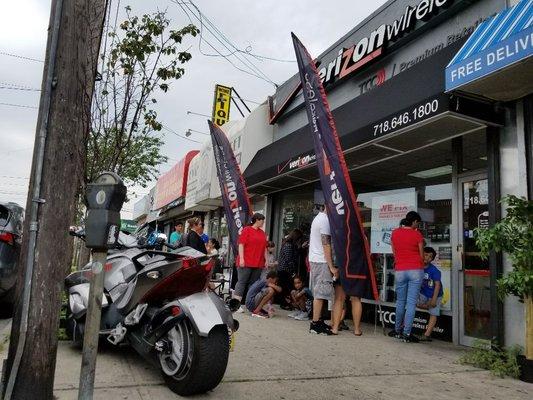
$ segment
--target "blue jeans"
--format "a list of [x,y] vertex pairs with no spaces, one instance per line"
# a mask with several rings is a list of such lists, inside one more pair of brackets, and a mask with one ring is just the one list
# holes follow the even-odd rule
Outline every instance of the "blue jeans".
[[395,331],[400,334],[403,323],[403,331],[404,335],[410,335],[413,322],[415,315],[416,307],[424,274],[424,270],[421,268],[395,272],[396,298]]

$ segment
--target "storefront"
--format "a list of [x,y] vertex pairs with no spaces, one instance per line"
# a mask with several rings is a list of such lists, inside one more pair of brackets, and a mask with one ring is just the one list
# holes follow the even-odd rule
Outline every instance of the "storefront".
[[[444,339],[467,345],[478,339],[496,339],[506,343],[523,343],[523,329],[513,326],[513,320],[496,297],[494,280],[503,269],[502,261],[495,258],[485,261],[480,259],[473,236],[473,229],[486,227],[497,220],[501,213],[499,199],[504,190],[503,173],[520,174],[519,170],[508,171],[500,166],[508,139],[517,135],[516,105],[446,91],[445,69],[473,32],[487,19],[506,8],[506,1],[435,1],[419,0],[415,1],[389,1],[317,58],[353,185],[363,214],[365,230],[370,241],[383,309],[376,315],[390,325],[394,323],[394,262],[390,246],[390,234],[408,210],[417,210],[425,220],[421,228],[427,243],[437,251],[436,263],[442,273],[445,292],[443,310],[435,333]],[[320,192],[314,152],[296,75],[278,88],[270,102],[269,118],[274,127],[274,143],[259,150],[244,173],[250,192],[267,196],[273,207],[270,235],[278,241],[293,228],[308,230],[313,216],[313,206]],[[420,310],[414,327],[423,328],[428,314]],[[375,321],[374,302],[367,300],[368,319]]]
[[[202,147],[199,153],[191,162],[190,166],[184,207],[185,211],[204,214],[204,223],[208,236],[216,238],[221,244],[221,254],[226,255],[229,247],[229,239],[226,221],[222,204],[220,188],[214,158],[212,144],[209,139]],[[227,135],[242,171],[247,167],[257,150],[272,143],[273,133],[273,128],[267,121],[267,104],[262,104],[255,109],[246,119],[226,122],[221,128]],[[266,199],[263,195],[257,195],[250,198],[253,210],[267,214],[268,210]],[[227,263],[232,261],[227,257]]]
[[189,152],[166,173],[159,177],[155,189],[155,196],[152,208],[157,214],[157,229],[166,234],[168,238],[178,222],[185,223],[186,219],[193,215],[185,209],[185,198],[188,181],[189,170],[191,162],[200,151],[195,150]]

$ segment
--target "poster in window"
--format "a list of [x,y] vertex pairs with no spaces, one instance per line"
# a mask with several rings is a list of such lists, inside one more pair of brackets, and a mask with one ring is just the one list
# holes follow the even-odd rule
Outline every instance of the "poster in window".
[[401,219],[403,219],[408,211],[417,210],[417,200],[415,187],[405,189],[381,192],[372,198],[371,236],[371,253],[385,253],[392,254],[391,241],[391,231],[399,226]]

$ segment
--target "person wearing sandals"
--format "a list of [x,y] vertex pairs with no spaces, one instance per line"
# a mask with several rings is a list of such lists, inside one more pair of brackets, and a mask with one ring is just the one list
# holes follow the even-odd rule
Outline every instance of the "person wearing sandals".
[[394,336],[408,343],[416,343],[420,340],[410,332],[411,331],[416,311],[416,307],[424,275],[424,239],[421,233],[417,229],[421,220],[420,215],[414,211],[409,211],[401,222],[399,227],[393,231],[391,237],[392,247],[395,263],[396,307],[395,329]]
[[[347,327],[344,321],[345,311],[347,296],[341,283],[342,278],[334,280],[334,285],[335,295],[332,313],[332,326],[331,331],[333,335],[337,335],[339,331],[347,329]],[[357,296],[349,296],[352,310],[352,315],[354,326],[353,334],[356,336],[362,336],[363,333],[361,328],[362,306],[361,298]]]

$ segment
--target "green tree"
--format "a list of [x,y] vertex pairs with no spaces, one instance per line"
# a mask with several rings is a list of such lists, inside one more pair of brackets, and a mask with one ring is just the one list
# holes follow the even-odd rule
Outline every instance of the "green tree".
[[476,242],[480,250],[482,257],[487,258],[491,251],[504,252],[508,256],[513,268],[512,272],[507,273],[497,281],[499,298],[503,298],[509,295],[517,296],[526,305],[526,356],[529,360],[533,360],[533,201],[511,195],[502,199],[502,203],[507,204],[505,217],[493,226],[487,229],[476,229]]
[[146,14],[141,17],[133,15],[129,6],[126,9],[126,19],[113,31],[108,34],[108,49],[101,57],[103,66],[102,80],[98,82],[93,100],[91,128],[87,142],[87,159],[84,186],[104,170],[113,171],[120,175],[127,184],[136,184],[146,187],[147,183],[156,176],[158,165],[167,161],[167,157],[161,154],[161,148],[163,144],[162,125],[158,120],[154,107],[157,102],[155,94],[168,92],[172,82],[182,77],[185,72],[183,65],[191,59],[191,54],[182,48],[182,41],[189,35],[196,36],[199,31],[194,25],[188,25],[178,30],[170,29],[171,22],[167,17],[165,12]]

